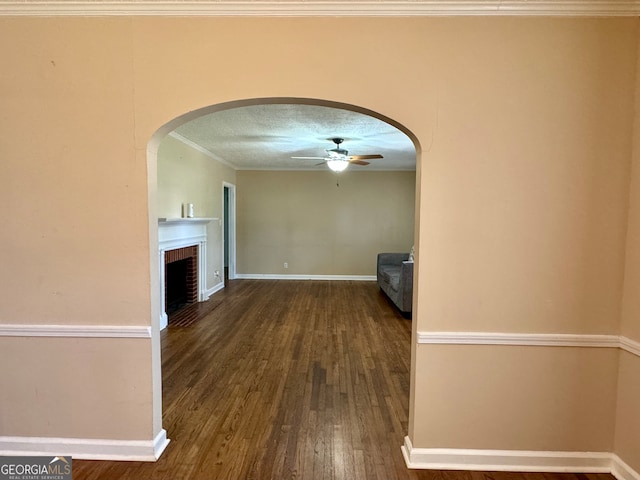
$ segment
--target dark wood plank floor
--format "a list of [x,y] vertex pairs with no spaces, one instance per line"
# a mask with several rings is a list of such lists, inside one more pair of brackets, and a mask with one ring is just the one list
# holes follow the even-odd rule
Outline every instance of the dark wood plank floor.
[[133,462],[73,461],[74,479],[133,479],[200,480],[218,479],[391,480],[613,480],[610,475],[530,474],[473,472],[416,471],[406,469],[400,449],[407,427],[409,384],[411,320],[402,317],[381,294],[375,282],[266,281],[235,280],[215,296],[216,307],[188,326],[171,326],[162,334],[164,425],[172,441],[157,463]]

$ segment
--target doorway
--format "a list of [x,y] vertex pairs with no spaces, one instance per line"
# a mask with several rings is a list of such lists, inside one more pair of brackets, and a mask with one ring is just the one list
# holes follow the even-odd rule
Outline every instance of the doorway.
[[236,197],[236,186],[227,182],[223,182],[223,256],[224,278],[223,282],[226,286],[227,280],[232,280],[236,278],[236,205],[235,201]]
[[[217,104],[195,110],[174,119],[157,130],[147,146],[148,159],[151,166],[157,165],[158,145],[162,139],[182,125],[203,116],[244,106],[293,104],[323,106],[363,114],[380,120],[404,133],[414,145],[416,162],[419,162],[419,141],[408,129],[397,122],[373,111],[347,104],[321,100],[294,98],[277,98],[260,98]],[[217,205],[218,211],[214,213],[215,217],[220,217],[221,239],[222,247],[216,250],[222,255],[220,264],[225,273],[221,283],[222,287],[230,280],[238,278],[236,258],[236,185],[219,179],[222,184],[222,192],[218,193],[221,203]],[[162,425],[161,380],[160,344],[158,336],[156,336],[154,363],[157,375],[154,385],[154,417],[157,421],[158,425]],[[419,192],[419,178],[416,176],[416,193]],[[242,224],[241,234],[243,239],[247,235]],[[245,266],[243,262],[241,269],[243,278]],[[418,235],[416,230],[414,234],[416,245]],[[418,208],[418,200],[416,196],[416,208]],[[154,327],[154,334],[159,331]],[[157,199],[151,198],[152,203]],[[416,331],[411,331],[414,336]]]

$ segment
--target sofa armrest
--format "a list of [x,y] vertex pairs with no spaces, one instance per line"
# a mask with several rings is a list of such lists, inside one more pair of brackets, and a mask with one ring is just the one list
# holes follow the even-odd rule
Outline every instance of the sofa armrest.
[[402,262],[407,260],[409,256],[409,253],[379,253],[377,257],[377,265],[391,264],[396,265],[400,265]]
[[411,295],[413,288],[413,282],[414,262],[404,261],[403,260],[401,268],[401,283],[403,286],[405,292],[409,292]]
[[401,287],[399,292],[398,305],[400,309],[405,312],[409,312],[412,310],[413,294],[413,284],[414,262],[404,261],[403,260],[401,268],[401,276],[400,283]]

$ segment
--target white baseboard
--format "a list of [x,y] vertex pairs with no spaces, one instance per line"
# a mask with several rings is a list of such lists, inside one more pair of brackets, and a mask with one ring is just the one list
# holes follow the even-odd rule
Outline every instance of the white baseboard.
[[0,437],[0,456],[70,456],[75,459],[96,460],[131,461],[156,461],[164,451],[170,441],[166,436],[166,432],[163,428],[153,440],[122,440],[34,437]]
[[640,472],[636,471],[627,464],[617,455],[613,453],[612,458],[611,474],[618,480],[640,480]]
[[345,280],[354,281],[374,281],[377,279],[375,275],[371,276],[365,275],[319,275],[297,274],[236,274],[236,279],[258,279],[281,280],[329,280],[336,281]]
[[611,473],[619,480],[640,480],[640,475],[616,455],[608,452],[566,452],[544,451],[490,450],[458,449],[428,448],[414,448],[409,438],[405,436],[405,442],[401,448],[407,467],[413,469],[454,470],[532,472],[596,473]]
[[205,295],[208,300],[212,295],[221,290],[225,288],[225,286],[224,282],[219,283],[213,287],[207,290],[206,289]]

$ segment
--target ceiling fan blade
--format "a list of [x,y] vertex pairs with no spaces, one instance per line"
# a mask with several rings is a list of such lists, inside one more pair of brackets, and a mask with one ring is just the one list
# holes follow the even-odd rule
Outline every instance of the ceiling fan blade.
[[370,155],[353,155],[348,158],[351,160],[360,160],[375,159],[379,159],[383,158],[383,156],[379,154],[374,154]]
[[292,159],[307,159],[322,160],[325,158],[323,157],[309,157],[297,156],[293,156]]
[[370,164],[370,162],[368,162],[360,160],[350,160],[349,163],[358,165],[362,165],[365,166]]

